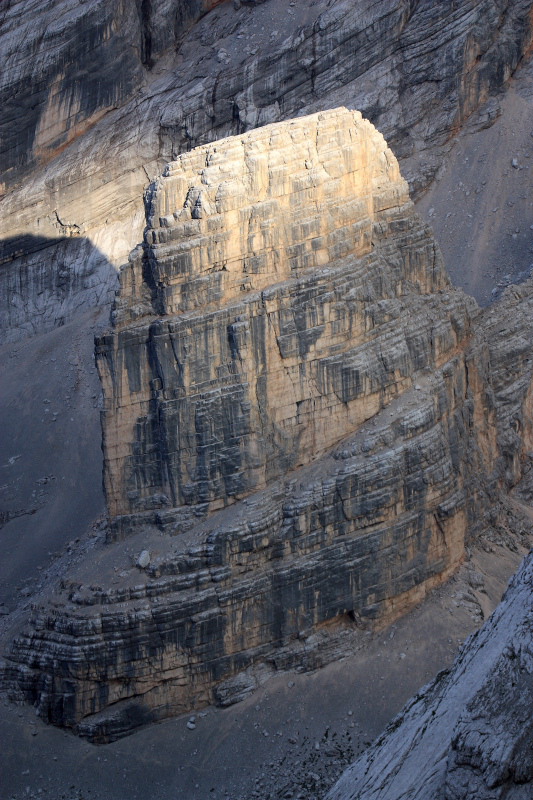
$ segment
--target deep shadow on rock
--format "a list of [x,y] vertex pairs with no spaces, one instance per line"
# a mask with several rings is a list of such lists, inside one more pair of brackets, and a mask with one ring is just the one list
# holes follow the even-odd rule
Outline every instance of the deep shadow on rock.
[[108,322],[110,300],[114,294],[117,278],[116,270],[89,240],[81,237],[53,239],[28,235],[7,239],[0,243],[1,324],[3,345],[0,351],[0,402],[2,425],[0,441],[0,532],[3,554],[0,564],[0,601],[12,609],[23,594],[31,594],[40,581],[40,573],[70,541],[85,535],[88,527],[105,511],[101,480],[100,386],[94,363],[93,338]]
[[77,235],[76,226],[63,226],[63,235],[56,239],[36,236],[30,234],[11,237],[0,242],[0,329],[3,342],[13,342],[31,335],[52,330],[64,324],[89,308],[109,306],[118,285],[117,270],[89,239]]

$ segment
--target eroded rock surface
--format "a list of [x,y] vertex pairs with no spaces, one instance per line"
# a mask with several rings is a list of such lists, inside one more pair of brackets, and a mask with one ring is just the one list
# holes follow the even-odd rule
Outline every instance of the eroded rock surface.
[[[72,0],[51,0],[47,3],[10,0],[0,10],[0,45],[4,66],[0,85],[4,114],[0,123],[4,191],[0,236],[18,239],[15,256],[0,272],[1,295],[6,298],[15,283],[23,300],[9,316],[12,339],[33,329],[35,306],[45,302],[45,296],[34,295],[41,271],[59,263],[61,273],[78,276],[80,269],[73,249],[73,262],[47,248],[38,262],[24,247],[27,235],[48,239],[75,236],[88,237],[109,264],[120,266],[143,233],[142,192],[167,161],[197,145],[283,119],[343,104],[360,110],[383,132],[397,156],[406,160],[406,174],[413,190],[427,186],[440,164],[449,139],[474,110],[498,94],[531,45],[530,3],[525,0],[480,0],[458,3],[367,1],[355,4],[346,1],[288,4],[278,0],[236,8],[231,2],[166,0],[125,4],[112,0],[81,4]],[[39,317],[40,330],[48,329],[65,313],[62,291],[46,295],[47,307]],[[102,298],[82,287],[77,308],[107,300],[114,287],[111,279]],[[487,109],[489,121],[498,113],[496,100]],[[87,279],[105,270],[105,260]],[[53,273],[44,282],[54,285]]]
[[[338,654],[342,638],[363,625],[391,621],[452,572],[462,558],[465,537],[482,523],[492,492],[519,479],[528,449],[530,323],[526,313],[512,317],[513,330],[500,340],[501,323],[495,317],[474,332],[479,313],[474,302],[450,286],[430,230],[417,218],[395,159],[381,135],[356,112],[338,109],[266,128],[197,149],[173,162],[148,194],[146,239],[122,271],[113,332],[97,341],[97,356],[104,387],[105,485],[112,518],[106,548],[99,554],[98,581],[83,566],[62,588],[54,604],[38,610],[29,629],[17,637],[3,671],[5,682],[36,704],[42,717],[100,741],[123,735],[135,726],[211,702],[232,703],[251,692],[267,671],[290,667],[313,668]],[[525,310],[529,295],[525,286],[518,305]]]
[[97,344],[97,357],[107,400],[105,415],[106,486],[112,516],[155,508],[208,504],[211,509],[225,504],[316,458],[412,383],[413,366],[437,366],[468,324],[463,300],[454,326],[450,324],[422,355],[411,341],[405,305],[396,298],[408,282],[415,290],[434,293],[448,284],[428,231],[416,220],[397,163],[384,141],[360,115],[341,110],[263,129],[193,151],[170,166],[148,196],[145,247],[134,252],[129,267],[123,270],[121,295],[115,310],[116,332]]
[[[442,674],[411,701],[385,732],[344,775],[328,795],[328,800],[346,800],[363,796],[369,800],[397,800],[401,798],[459,800],[471,797],[481,800],[524,800],[531,796],[533,785],[533,762],[531,756],[531,718],[533,675],[531,626],[532,618],[533,555],[529,554],[511,583],[500,605],[483,628],[466,642],[452,669]],[[488,345],[498,429],[498,444],[507,485],[518,484],[517,492],[531,502],[531,361],[533,286],[531,282],[507,289],[501,303],[484,312],[479,322],[476,342],[484,341]]]
[[531,629],[533,617],[533,556],[529,555],[512,581],[502,601],[488,623],[478,632],[468,639],[451,670],[441,674],[410,701],[383,734],[343,776],[327,796],[327,800],[352,800],[363,797],[367,800],[429,800],[438,797],[444,800],[464,800],[471,797],[482,800],[528,800],[533,790],[532,726],[533,668]]
[[154,4],[149,0],[122,3],[117,0],[100,0],[90,3],[55,0],[43,3],[32,0],[6,0],[0,10],[0,48],[3,60],[3,68],[0,80],[0,100],[3,110],[0,126],[1,143],[0,156],[3,165],[1,191],[16,185],[35,167],[50,160],[70,143],[92,127],[106,114],[124,104],[145,82],[147,69],[171,46],[176,46],[193,23],[223,0],[160,0]]

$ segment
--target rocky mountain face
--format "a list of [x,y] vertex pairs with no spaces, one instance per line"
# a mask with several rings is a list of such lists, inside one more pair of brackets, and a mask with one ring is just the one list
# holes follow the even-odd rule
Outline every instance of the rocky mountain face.
[[86,565],[65,581],[53,604],[36,610],[30,627],[16,638],[3,669],[4,685],[35,704],[43,717],[97,741],[112,740],[139,725],[212,702],[228,704],[247,696],[270,671],[296,666],[309,669],[339,655],[344,638],[368,624],[390,622],[451,573],[462,559],[465,540],[490,512],[490,495],[519,480],[531,447],[530,286],[516,291],[514,313],[479,312],[474,302],[450,286],[430,230],[416,216],[396,160],[380,134],[356,112],[339,109],[264,128],[191,151],[172,163],[146,196],[146,237],[123,270],[112,331],[97,341],[97,357],[105,395],[103,418],[106,490],[111,517],[108,540],[95,570]]
[[466,642],[452,670],[438,675],[434,682],[422,689],[392,722],[381,737],[346,772],[327,796],[327,800],[352,800],[363,797],[369,800],[398,800],[402,798],[456,800],[473,797],[479,800],[528,800],[533,790],[532,724],[531,709],[533,703],[532,684],[533,665],[531,644],[533,560],[530,554],[512,581],[501,603],[487,624]]
[[[245,698],[276,670],[317,668],[343,654],[357,636],[391,622],[454,572],[474,534],[496,523],[498,493],[513,488],[530,502],[531,418],[532,284],[509,288],[500,303],[484,311],[450,285],[431,232],[415,215],[396,160],[380,135],[361,115],[335,106],[357,107],[385,133],[415,194],[435,176],[454,132],[480,107],[479,125],[490,124],[499,112],[497,94],[531,48],[531,2],[327,2],[138,0],[134,3],[4,0],[0,8],[2,201],[0,256],[0,324],[5,342],[54,328],[88,307],[110,304],[123,263],[110,331],[97,341],[97,359],[105,395],[103,416],[106,495],[111,516],[105,545],[73,567],[50,601],[34,606],[31,622],[17,634],[0,667],[0,684],[15,698],[35,704],[41,717],[97,742],[111,741],[146,723],[214,702],[224,706]],[[467,644],[453,670],[420,693],[331,793],[331,798],[527,798],[530,792],[531,560],[527,561],[490,624]]]
[[[151,188],[147,201],[147,227],[144,247],[135,250],[129,267],[123,270],[121,295],[114,312],[116,332],[97,344],[97,359],[106,397],[105,438],[107,496],[112,516],[151,509],[206,504],[212,509],[228,503],[317,458],[398,394],[398,386],[411,385],[413,358],[423,359],[407,341],[409,334],[396,322],[402,311],[395,300],[405,282],[412,282],[419,291],[433,293],[448,285],[431,239],[413,218],[406,184],[385,141],[357,114],[342,110],[286,123],[194,150],[168,167],[163,178]],[[383,266],[382,250],[398,262],[395,270]],[[458,337],[453,329],[443,334],[444,348]],[[436,344],[431,357],[435,366],[442,357]],[[373,301],[387,304],[383,311],[369,309]],[[380,340],[381,326],[387,327],[387,347]],[[407,253],[401,256],[400,237]]]
[[17,184],[40,164],[50,161],[74,140],[95,125],[102,116],[124,104],[145,82],[145,73],[169,47],[178,45],[191,25],[223,0],[164,0],[154,3],[150,0],[137,0],[132,3],[122,3],[117,0],[101,0],[91,3],[75,3],[70,0],[60,0],[44,3],[21,0],[6,0],[0,11],[0,45],[4,60],[0,89],[0,97],[4,111],[0,130],[2,139],[3,191]]
[[[91,211],[98,216],[97,228],[105,227],[115,201],[111,198],[110,181],[117,196],[131,183],[129,173],[140,165],[123,160],[117,172],[105,175],[111,152],[109,141],[99,155],[101,176],[94,175],[96,160],[68,154],[71,143],[99,137],[98,122],[127,103],[145,84],[147,71],[170,46],[176,47],[192,24],[217,4],[217,0],[173,1],[154,4],[149,0],[137,0],[133,4],[106,0],[93,3],[77,3],[70,0],[44,3],[6,0],[0,9],[0,48],[3,64],[0,91],[3,114],[0,126],[0,196],[5,210],[14,202],[14,214],[1,225],[0,260],[0,284],[1,288],[0,327],[8,342],[60,325],[82,309],[111,303],[116,286],[116,252],[118,238],[119,260],[134,242],[120,242],[122,231],[114,230],[101,253],[101,236],[91,223]],[[135,231],[135,212],[129,215],[128,223]],[[142,184],[133,182],[133,192],[142,191]],[[95,247],[83,237],[87,233],[94,239]],[[79,175],[86,177],[80,186]]]
[[[404,164],[412,189],[419,190],[434,176],[450,136],[474,110],[487,101],[486,120],[498,113],[494,99],[531,45],[530,4],[524,0],[471,0],[459,3],[407,2],[309,2],[219,3],[214,0],[138,0],[130,5],[111,0],[80,4],[71,0],[50,0],[46,3],[5,0],[0,11],[0,47],[4,65],[0,85],[4,113],[0,125],[0,147],[4,198],[0,234],[4,239],[0,269],[1,322],[10,340],[59,324],[80,309],[111,299],[116,287],[115,270],[141,238],[144,224],[141,194],[167,161],[197,145],[272,122],[340,105],[360,109],[383,133]],[[77,237],[89,237],[94,248],[89,262]]]
[[[530,552],[513,579],[497,610],[481,630],[467,640],[451,670],[442,673],[410,701],[377,740],[347,771],[327,796],[328,800],[350,800],[361,797],[370,800],[385,800],[402,798],[456,800],[474,796],[477,800],[526,800],[533,790],[533,761],[531,755],[532,660],[531,647],[533,556]],[[508,288],[499,305],[483,314],[475,338],[488,344],[499,434],[498,443],[507,479],[513,484],[525,472],[518,495],[531,502],[529,459],[531,415],[531,339],[532,285]]]

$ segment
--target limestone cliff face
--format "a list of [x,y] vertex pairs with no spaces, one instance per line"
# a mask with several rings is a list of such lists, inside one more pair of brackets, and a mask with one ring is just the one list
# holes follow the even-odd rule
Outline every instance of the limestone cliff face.
[[[466,642],[452,669],[442,674],[411,701],[370,749],[348,770],[328,795],[328,800],[342,800],[363,796],[369,800],[387,800],[392,797],[406,797],[427,800],[436,796],[449,800],[462,800],[471,796],[479,800],[524,799],[531,795],[533,782],[533,763],[531,757],[531,635],[533,558],[530,553],[511,583],[499,607],[483,628]],[[490,368],[488,379],[498,433],[497,447],[501,455],[500,472],[509,487],[525,475],[526,485],[521,491],[530,497],[531,449],[531,365],[533,282],[508,289],[499,304],[487,309],[479,319],[472,348],[479,364],[481,349],[485,348]]]
[[[482,492],[499,477],[495,395],[487,379],[492,355],[486,336],[472,340],[475,303],[449,285],[430,230],[415,215],[395,159],[381,135],[356,112],[340,109],[265,128],[192,151],[174,162],[148,192],[146,240],[123,270],[113,332],[97,341],[97,359],[106,397],[103,416],[106,490],[112,517],[107,546],[98,556],[98,584],[82,570],[63,586],[53,606],[38,610],[29,629],[16,638],[3,679],[36,704],[42,716],[101,742],[123,734],[137,725],[210,702],[231,703],[253,689],[262,669],[318,666],[327,656],[323,646],[363,624],[390,621],[450,574],[462,558],[465,536],[482,507]],[[123,557],[126,548],[151,551],[141,572]]]
[[2,164],[1,193],[18,182],[40,163],[50,160],[75,139],[96,124],[103,115],[125,103],[146,79],[145,71],[167,48],[178,43],[192,23],[222,0],[158,0],[136,0],[130,3],[111,0],[83,3],[61,0],[44,3],[31,0],[5,0],[0,11],[0,49],[3,65],[0,81],[0,100],[3,110],[0,126],[0,160]]
[[[531,45],[530,0],[474,0],[460,3],[408,2],[353,2],[279,4],[272,0],[235,9],[232,3],[213,0],[138,0],[134,4],[110,0],[81,4],[75,0],[51,0],[46,4],[25,0],[4,0],[0,13],[0,48],[4,65],[0,85],[4,113],[0,125],[0,145],[4,190],[0,235],[14,241],[14,254],[0,274],[0,296],[7,297],[13,285],[20,287],[15,310],[5,310],[13,339],[39,326],[50,327],[63,316],[66,307],[61,291],[38,295],[39,273],[46,268],[52,273],[44,282],[53,288],[56,265],[73,279],[81,273],[79,253],[73,246],[67,255],[48,246],[39,260],[25,249],[25,237],[59,238],[65,235],[87,237],[101,254],[101,263],[82,278],[78,300],[67,307],[71,310],[97,302],[97,294],[84,288],[121,263],[141,237],[144,223],[141,199],[143,190],[169,160],[195,146],[293,116],[343,104],[360,110],[383,132],[397,156],[410,160],[407,175],[412,188],[421,189],[434,175],[449,137],[479,105],[499,92]],[[110,274],[104,298],[115,289]],[[193,24],[216,4],[205,20]],[[47,305],[38,316],[34,308]]]
[[[268,53],[260,53],[245,66],[225,65],[223,86],[215,76],[188,107],[168,105],[162,129],[182,151],[181,138],[197,144],[206,136],[225,135],[286,117],[350,84],[357,103],[384,132],[401,154],[411,152],[420,135],[418,128],[424,118],[430,122],[430,111],[437,112],[431,128],[421,139],[436,138],[442,140],[508,78],[531,43],[530,5],[522,0],[478,0],[456,4],[420,2],[354,4],[339,0],[328,7],[319,5],[311,15],[302,15],[303,26],[281,44],[276,33]],[[125,103],[146,79],[146,73],[165,52],[180,45],[187,30],[207,12],[225,0],[137,0],[133,4],[110,0],[79,4],[70,0],[51,0],[45,4],[27,0],[7,0],[0,11],[0,47],[4,60],[0,89],[4,114],[1,122],[4,189],[17,183],[29,167],[47,160],[96,123],[102,115]],[[246,13],[227,10],[238,21]],[[438,75],[439,87],[429,86]],[[291,18],[284,21],[290,31]],[[289,9],[294,17],[299,9]]]
[[[533,669],[531,646],[533,559],[530,553],[513,579],[497,610],[480,631],[468,639],[451,670],[440,675],[409,702],[380,738],[347,771],[327,796],[328,800],[344,800],[363,796],[369,800],[388,800],[394,798],[461,800],[471,796],[479,800],[525,799],[531,796],[533,785],[533,762],[531,756],[531,694]],[[495,414],[500,473],[507,485],[514,486],[523,475],[525,485],[520,491],[531,498],[531,369],[533,281],[507,289],[499,304],[487,309],[479,319],[472,347],[477,363],[484,347],[490,369],[487,384]]]
[[[105,395],[105,472],[109,509],[113,516],[154,508],[206,503],[212,508],[223,505],[316,458],[412,383],[414,351],[409,351],[397,296],[409,279],[422,291],[435,291],[447,285],[442,265],[425,230],[413,217],[406,186],[384,141],[358,113],[341,110],[263,129],[184,154],[149,191],[144,249],[137,250],[122,275],[122,293],[115,312],[118,330],[96,346]],[[381,318],[367,308],[373,298],[389,305]],[[432,367],[444,358],[437,343],[430,356]],[[161,316],[140,324],[140,313]]]
[[[110,304],[117,286],[116,267],[142,231],[142,212],[130,207],[126,226],[117,221],[121,200],[131,206],[132,193],[141,196],[147,173],[120,145],[117,151],[109,142],[99,156],[90,153],[93,133],[100,141],[99,123],[128,102],[150,80],[150,69],[161,54],[179,43],[192,24],[217,4],[217,0],[165,0],[155,3],[145,0],[128,3],[112,0],[84,3],[60,0],[45,3],[28,0],[5,0],[0,7],[0,50],[3,68],[0,78],[0,99],[3,111],[0,123],[0,197],[3,201],[0,250],[0,325],[4,339],[11,342],[33,333],[52,329],[87,307]],[[80,139],[84,141],[80,151],[70,152]],[[83,173],[83,187],[78,181]]]

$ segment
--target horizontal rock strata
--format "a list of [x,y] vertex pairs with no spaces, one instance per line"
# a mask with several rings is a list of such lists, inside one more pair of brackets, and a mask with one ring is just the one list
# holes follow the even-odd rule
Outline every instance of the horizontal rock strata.
[[[423,290],[437,290],[447,285],[433,242],[414,215],[396,162],[383,140],[357,113],[338,111],[276,126],[194,151],[169,168],[149,199],[145,248],[134,252],[130,267],[123,271],[123,288],[115,313],[117,330],[97,345],[97,359],[105,391],[105,482],[111,516],[160,507],[204,503],[221,506],[320,455],[412,382],[414,360],[426,359],[420,366],[439,365],[467,323],[459,319],[426,347],[425,357],[418,354],[403,325],[406,311],[397,297],[409,281]],[[144,312],[149,322],[125,324]]]
[[[379,739],[344,775],[328,795],[328,800],[351,800],[363,796],[369,800],[396,798],[459,800],[474,797],[478,800],[526,800],[533,791],[533,761],[531,755],[531,720],[533,663],[531,657],[533,559],[530,553],[511,583],[500,605],[483,628],[466,642],[452,669],[441,675],[410,702]],[[479,320],[473,348],[479,363],[482,348],[488,356],[489,372],[501,460],[499,468],[507,486],[514,486],[524,477],[517,490],[531,502],[531,394],[533,326],[533,281],[507,289],[501,301],[486,311]]]
[[[60,592],[53,606],[37,610],[30,628],[16,639],[4,671],[4,681],[35,703],[43,717],[101,742],[119,736],[141,724],[211,702],[232,703],[254,688],[259,668],[314,667],[324,660],[320,645],[340,632],[393,619],[451,572],[462,558],[465,539],[500,476],[497,403],[510,377],[492,386],[489,377],[497,352],[484,329],[474,335],[475,303],[449,286],[432,234],[415,215],[395,159],[381,135],[356,112],[340,109],[266,128],[197,149],[171,164],[148,193],[146,238],[121,273],[121,291],[114,310],[114,330],[97,341],[97,359],[105,394],[103,418],[106,492],[112,517],[106,546],[98,557],[98,583],[82,570]],[[514,354],[517,374],[523,367],[518,328],[502,361]],[[516,409],[527,406],[527,379]],[[128,547],[134,561],[123,561]]]
[[[454,131],[485,101],[499,92],[531,46],[531,21],[529,0],[479,0],[457,3],[371,1],[297,4],[284,10],[283,18],[273,28],[270,2],[244,5],[237,11],[230,2],[167,0],[124,4],[111,0],[80,4],[77,0],[10,0],[0,8],[0,48],[4,65],[0,85],[4,113],[0,123],[3,204],[0,235],[5,238],[32,236],[47,239],[73,234],[88,238],[110,264],[120,266],[143,233],[142,192],[167,161],[197,145],[280,120],[342,104],[359,109],[383,132],[399,158],[409,159],[407,178],[417,192],[429,183],[441,163],[440,154]],[[48,327],[66,311],[62,292],[46,294],[47,309],[37,318],[33,312],[46,298],[32,293],[45,266],[50,272],[47,283],[54,284],[54,265],[58,260],[47,245],[37,266],[25,251],[8,265],[13,276],[5,282],[23,285],[27,301],[8,317],[19,336],[31,329],[32,319]],[[77,307],[87,307],[98,299],[82,286]],[[75,252],[72,263],[66,261],[63,271],[77,272]],[[38,273],[26,281],[28,267]],[[197,22],[215,4],[218,8]]]

